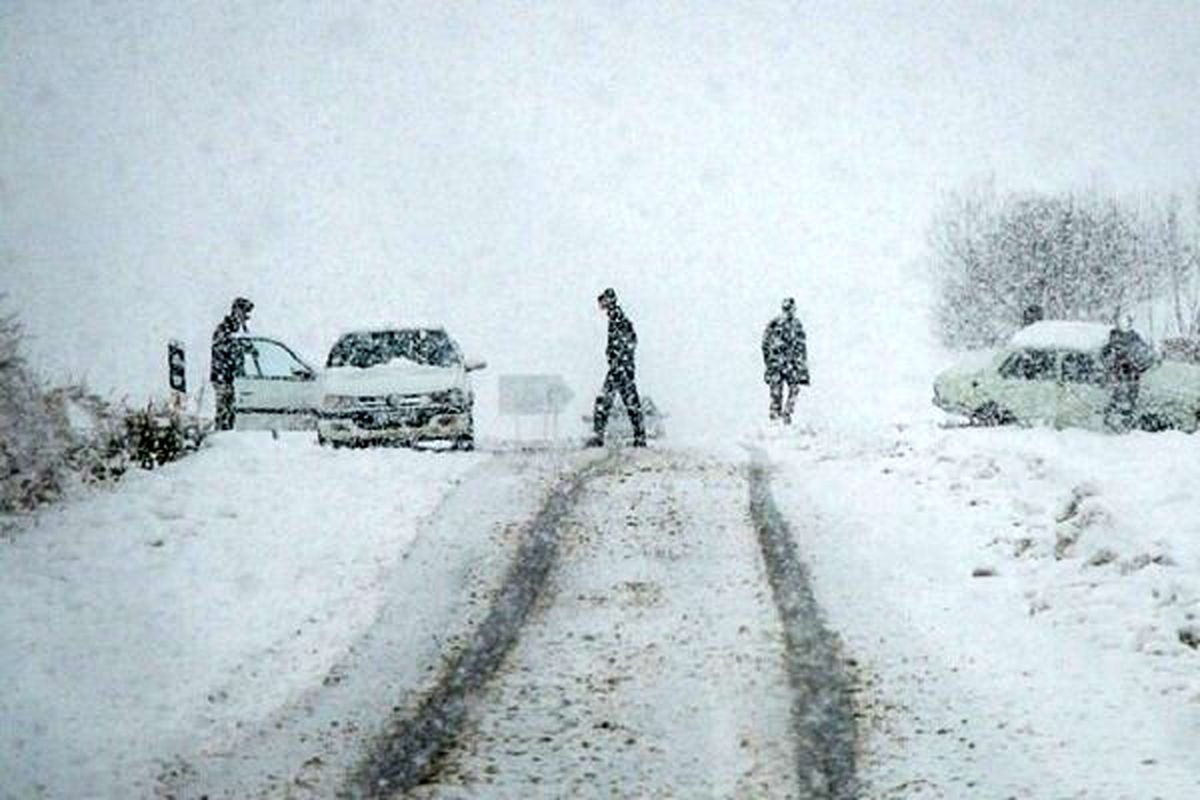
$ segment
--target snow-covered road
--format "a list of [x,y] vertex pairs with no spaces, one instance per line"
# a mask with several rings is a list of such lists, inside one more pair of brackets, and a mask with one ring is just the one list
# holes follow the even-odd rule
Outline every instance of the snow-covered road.
[[[1195,632],[1199,613],[1196,438],[1179,435],[1107,437],[1076,432],[955,430],[930,425],[849,432],[818,423],[810,432],[768,431],[756,458],[728,442],[664,446],[647,451],[329,452],[305,437],[219,436],[196,456],[45,511],[0,545],[0,798],[317,798],[394,793],[371,779],[394,774],[412,742],[427,749],[403,769],[416,776],[412,797],[604,796],[831,797],[812,777],[858,785],[861,798],[1193,798],[1200,789],[1200,764],[1191,745],[1200,729]],[[827,699],[841,653],[853,668],[856,750],[837,734],[848,713]],[[446,686],[444,714],[425,730],[409,725]],[[467,681],[446,681],[463,663]]]
[[577,509],[563,525],[560,558],[538,609],[494,680],[474,699],[466,730],[432,776],[410,797],[796,797],[798,783],[784,636],[748,510],[746,477],[739,465],[686,452],[624,454],[618,466],[590,483]]
[[281,788],[321,798],[340,782],[395,706],[401,709],[424,689],[456,637],[468,634],[516,548],[518,526],[535,513],[565,466],[554,454],[492,456],[393,450],[334,452],[316,447],[309,436],[235,435],[219,436],[200,454],[152,473],[133,473],[122,484],[43,513],[16,538],[0,544],[0,753],[0,798],[269,796]]

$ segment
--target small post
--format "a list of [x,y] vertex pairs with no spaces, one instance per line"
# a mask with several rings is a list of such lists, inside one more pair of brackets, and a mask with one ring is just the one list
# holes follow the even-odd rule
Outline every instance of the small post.
[[167,358],[169,387],[172,393],[172,405],[177,410],[182,410],[187,391],[186,378],[186,361],[184,345],[179,340],[173,339],[168,342]]

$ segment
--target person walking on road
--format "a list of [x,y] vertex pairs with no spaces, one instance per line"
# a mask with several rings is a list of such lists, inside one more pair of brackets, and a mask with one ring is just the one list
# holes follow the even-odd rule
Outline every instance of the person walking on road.
[[587,446],[596,447],[603,446],[608,419],[614,403],[614,395],[620,394],[633,429],[633,447],[646,447],[646,440],[640,399],[635,382],[635,350],[637,338],[633,325],[618,304],[615,290],[607,287],[597,298],[600,309],[608,315],[608,334],[606,351],[608,368],[601,394],[596,398],[593,418],[594,434],[587,442]]
[[232,430],[235,423],[234,380],[241,370],[242,351],[235,338],[237,334],[247,332],[247,322],[255,304],[241,296],[233,301],[230,313],[220,322],[214,331],[212,341],[210,379],[214,389],[216,409],[215,420],[217,431]]
[[[806,336],[802,325],[795,313],[795,300],[787,297],[782,304],[782,313],[769,322],[762,337],[762,350],[765,368],[764,377],[770,392],[770,420],[782,419],[786,425],[791,423],[799,387],[811,383],[807,363]],[[783,399],[783,387],[785,382],[789,388],[785,406]]]

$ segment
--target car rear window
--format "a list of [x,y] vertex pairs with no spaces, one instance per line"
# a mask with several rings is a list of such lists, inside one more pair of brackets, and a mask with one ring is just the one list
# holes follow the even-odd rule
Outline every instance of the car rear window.
[[327,367],[345,367],[368,368],[400,359],[423,365],[438,366],[451,366],[461,363],[461,354],[456,344],[443,330],[403,329],[397,330],[350,333],[340,338],[330,351]]
[[1049,350],[1033,349],[1025,349],[1012,354],[1000,367],[1000,373],[1002,377],[1029,380],[1056,380],[1055,370],[1056,361],[1054,352]]

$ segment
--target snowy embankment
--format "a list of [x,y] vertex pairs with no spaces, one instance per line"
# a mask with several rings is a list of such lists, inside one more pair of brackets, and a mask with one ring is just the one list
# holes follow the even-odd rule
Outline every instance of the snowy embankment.
[[148,796],[163,768],[205,741],[218,741],[252,728],[327,675],[376,619],[387,598],[389,575],[411,547],[420,522],[471,469],[487,461],[485,456],[395,450],[335,452],[315,447],[311,435],[220,435],[201,454],[153,472],[131,474],[117,488],[42,513],[11,540],[0,542],[0,651],[5,654],[0,680],[0,797]]
[[1176,433],[1109,436],[1073,430],[945,428],[931,422],[849,434],[818,422],[815,433],[767,434],[766,446],[777,468],[775,495],[811,568],[818,600],[858,666],[865,737],[860,767],[867,797],[1190,798],[1200,796],[1200,650],[1200,438]]

